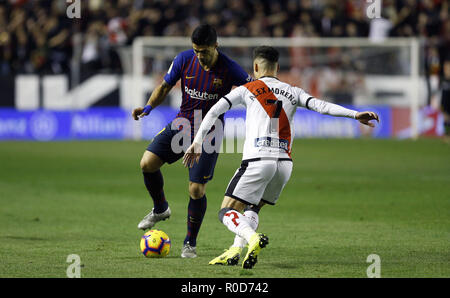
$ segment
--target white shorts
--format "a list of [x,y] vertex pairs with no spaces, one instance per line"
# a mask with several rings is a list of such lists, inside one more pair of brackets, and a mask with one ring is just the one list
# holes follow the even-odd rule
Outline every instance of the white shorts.
[[236,171],[228,186],[225,195],[250,205],[258,205],[262,201],[268,204],[273,205],[277,202],[278,198],[289,179],[292,171],[292,160],[284,158],[285,159],[273,159],[255,158],[255,159],[242,160],[241,167]]

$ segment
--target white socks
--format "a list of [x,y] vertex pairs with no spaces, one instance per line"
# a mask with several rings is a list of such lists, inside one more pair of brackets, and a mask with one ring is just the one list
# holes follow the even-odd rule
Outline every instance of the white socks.
[[231,231],[236,234],[233,245],[232,246],[240,247],[242,248],[246,245],[250,238],[255,232],[258,226],[259,222],[259,216],[255,211],[251,210],[247,210],[242,214],[235,210],[229,210],[224,214],[222,222]]

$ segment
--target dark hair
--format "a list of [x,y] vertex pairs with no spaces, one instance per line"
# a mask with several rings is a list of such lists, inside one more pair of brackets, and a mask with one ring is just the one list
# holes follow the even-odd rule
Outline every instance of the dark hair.
[[217,40],[217,34],[215,29],[211,26],[207,24],[202,24],[197,27],[193,32],[191,38],[192,43],[196,44],[197,45],[202,45],[211,46],[216,44]]
[[272,64],[277,63],[279,58],[279,52],[274,48],[270,46],[260,46],[256,48],[255,48],[253,52],[253,59],[262,58],[266,60]]

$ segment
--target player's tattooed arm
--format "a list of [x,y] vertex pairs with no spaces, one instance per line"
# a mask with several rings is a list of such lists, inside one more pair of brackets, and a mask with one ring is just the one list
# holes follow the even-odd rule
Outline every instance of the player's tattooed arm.
[[[163,81],[159,86],[155,88],[150,97],[146,105],[146,107],[139,107],[133,110],[132,115],[135,120],[140,120],[138,119],[148,115],[152,109],[156,107],[162,103],[172,88],[173,86],[169,84],[163,80]],[[152,107],[149,110],[148,107]]]
[[163,80],[163,81],[152,93],[146,105],[150,105],[154,108],[162,103],[172,88],[173,86],[167,83],[167,82]]

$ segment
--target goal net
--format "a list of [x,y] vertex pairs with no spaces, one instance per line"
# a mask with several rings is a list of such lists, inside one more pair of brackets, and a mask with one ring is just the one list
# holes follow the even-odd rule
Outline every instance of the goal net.
[[[275,46],[280,52],[280,66],[279,79],[302,88],[315,97],[359,110],[370,109],[379,112],[382,122],[374,132],[360,126],[355,128],[355,124],[349,124],[343,119],[336,120],[326,119],[316,120],[323,115],[313,116],[306,114],[294,119],[296,137],[356,137],[360,135],[371,134],[377,137],[387,137],[416,138],[420,133],[419,107],[426,105],[426,84],[421,75],[420,61],[422,53],[419,40],[415,38],[397,38],[374,42],[366,38],[218,38],[219,49],[242,66],[248,73],[252,74],[252,52],[255,47],[262,45]],[[192,47],[190,39],[182,37],[140,37],[134,41],[126,69],[132,81],[132,92],[130,96],[130,106],[144,106],[151,92],[160,82],[177,54]],[[162,119],[164,115],[152,112],[153,120],[135,124],[134,135],[136,139],[152,137],[161,127],[157,120],[158,116]],[[177,84],[172,90],[164,103],[171,116],[170,109],[175,110],[179,108],[181,100],[181,90]]]

